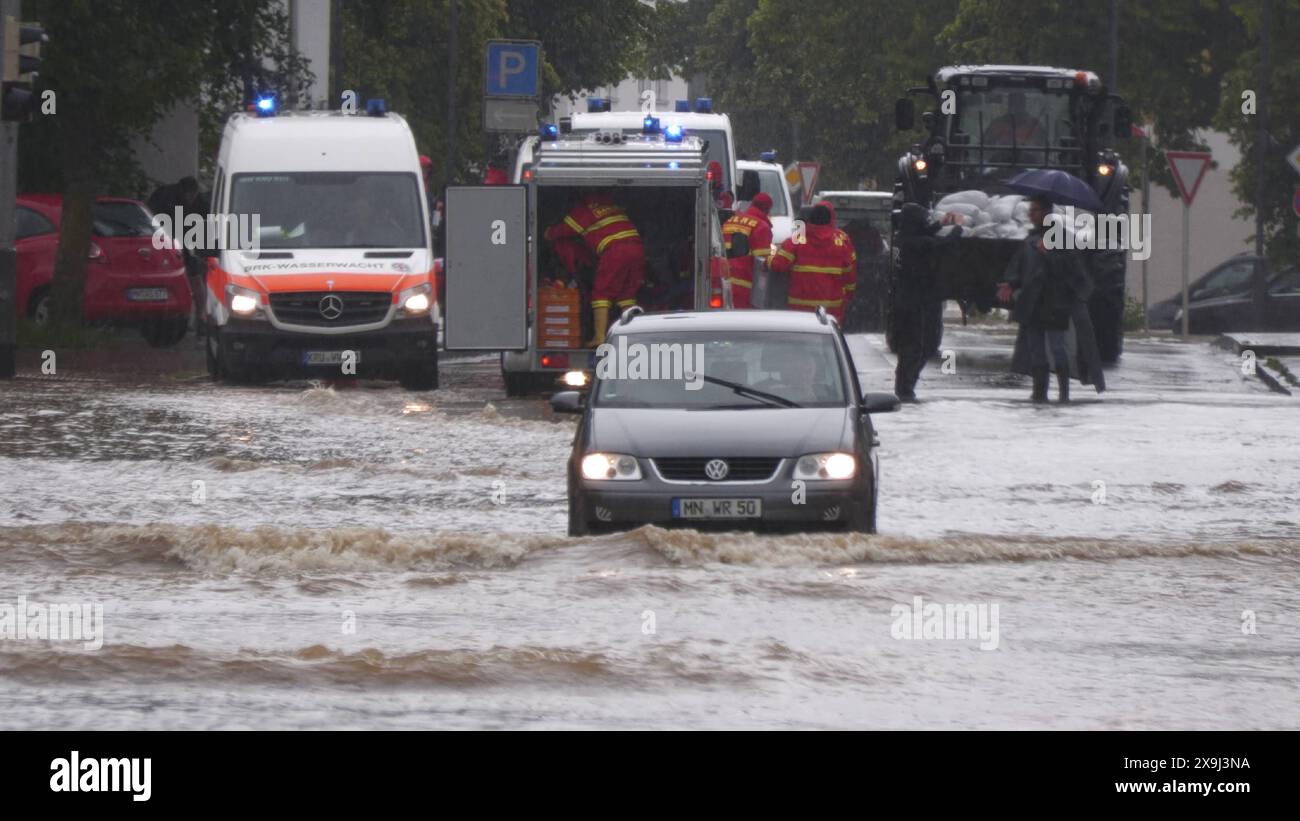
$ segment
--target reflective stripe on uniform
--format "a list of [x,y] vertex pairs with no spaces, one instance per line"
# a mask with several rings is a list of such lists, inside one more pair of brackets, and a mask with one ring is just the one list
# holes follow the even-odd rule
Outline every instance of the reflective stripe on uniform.
[[784,248],[781,248],[776,251],[776,255],[783,257],[792,262],[794,262],[795,258],[794,254]]
[[604,307],[606,308],[610,307],[610,301],[606,299],[593,299],[591,302],[591,306],[594,308]]
[[843,300],[806,300],[791,297],[787,299],[788,304],[795,305],[816,306],[820,306],[828,308],[836,308],[841,307]]
[[831,267],[807,265],[793,265],[791,271],[798,273],[815,273],[833,275],[842,275],[849,272],[849,268],[839,267]]
[[596,221],[582,230],[582,233],[588,233],[608,226],[621,221],[627,222],[631,222],[629,218],[624,214],[616,214]]
[[734,277],[732,277],[727,279],[732,285],[742,287],[749,289],[753,287],[750,281]]
[[566,216],[563,221],[577,233],[580,235],[584,232],[584,228],[575,220],[570,216]]
[[628,298],[626,299],[618,300],[616,304],[619,308],[624,309],[632,306],[636,304],[636,298]]
[[622,239],[639,239],[639,233],[634,229],[618,232],[605,237],[599,243],[596,250],[598,254],[603,253],[605,249],[611,242]]

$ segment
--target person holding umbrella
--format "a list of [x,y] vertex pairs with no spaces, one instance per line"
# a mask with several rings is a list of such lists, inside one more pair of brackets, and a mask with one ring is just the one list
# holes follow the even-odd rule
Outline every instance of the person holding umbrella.
[[1033,382],[1032,402],[1047,403],[1048,379],[1052,363],[1056,369],[1059,402],[1069,402],[1070,363],[1066,338],[1075,303],[1085,299],[1090,289],[1088,277],[1076,255],[1066,250],[1049,248],[1044,240],[1053,203],[1044,195],[1035,193],[1029,199],[1029,214],[1033,229],[1008,266],[1005,281],[999,285],[999,299],[1013,305],[1011,318],[1020,324],[1012,359],[1012,371],[1031,375]]
[[[1084,384],[1092,384],[1098,394],[1105,391],[1105,380],[1088,305],[1093,284],[1076,251],[1049,247],[1045,241],[1053,203],[1098,212],[1104,209],[1101,199],[1087,182],[1065,171],[1052,169],[1021,172],[1008,182],[1008,187],[1030,197],[1030,221],[1034,229],[1008,267],[1007,281],[999,289],[999,296],[1004,303],[1011,302],[1015,289],[1025,290],[1022,278],[1028,277],[1031,284],[1028,294],[1017,295],[1013,318],[1030,315],[1029,328],[1038,328],[1031,334],[1023,321],[1012,363],[1012,372],[1027,373],[1035,378],[1034,401],[1046,401],[1047,364],[1045,360],[1046,349],[1051,347],[1058,374],[1058,387],[1064,400],[1068,400],[1070,365],[1068,353],[1058,354],[1047,330],[1060,331],[1061,342],[1072,324],[1078,353],[1074,376]],[[1057,273],[1050,287],[1033,285],[1035,270],[1043,265]],[[1039,303],[1021,308],[1021,299],[1040,301],[1043,289],[1047,292],[1049,307]],[[1042,326],[1044,320],[1057,327],[1049,329]],[[1062,311],[1067,317],[1063,325],[1060,321]]]

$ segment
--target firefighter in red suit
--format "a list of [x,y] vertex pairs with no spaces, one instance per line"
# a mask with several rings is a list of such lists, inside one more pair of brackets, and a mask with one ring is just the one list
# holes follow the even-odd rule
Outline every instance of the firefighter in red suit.
[[770,268],[777,272],[789,272],[788,304],[790,309],[813,311],[820,306],[842,323],[845,308],[856,287],[856,252],[847,234],[836,227],[833,207],[828,203],[820,203],[813,208],[803,232],[797,229],[771,258]]
[[548,228],[545,235],[547,240],[554,242],[578,236],[597,257],[596,275],[592,294],[593,324],[593,338],[585,344],[591,348],[604,340],[612,305],[624,310],[633,305],[646,273],[645,253],[640,235],[624,209],[604,192],[587,193],[568,213],[563,221]]
[[731,287],[733,308],[753,308],[751,298],[755,268],[758,261],[766,261],[771,255],[772,231],[769,215],[773,202],[768,194],[759,192],[752,200],[749,208],[732,216],[722,227],[725,247],[731,252],[734,237],[741,234],[748,239],[748,253],[741,256],[728,256],[729,280]]

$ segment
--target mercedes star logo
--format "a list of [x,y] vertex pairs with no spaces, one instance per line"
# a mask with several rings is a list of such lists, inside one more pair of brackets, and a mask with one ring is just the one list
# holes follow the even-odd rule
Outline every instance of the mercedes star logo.
[[716,481],[720,481],[726,478],[729,472],[729,466],[723,459],[712,459],[706,463],[704,470],[707,477],[712,480]]
[[342,298],[334,294],[328,294],[320,300],[319,305],[320,314],[327,320],[333,320],[339,318],[343,312],[344,304]]

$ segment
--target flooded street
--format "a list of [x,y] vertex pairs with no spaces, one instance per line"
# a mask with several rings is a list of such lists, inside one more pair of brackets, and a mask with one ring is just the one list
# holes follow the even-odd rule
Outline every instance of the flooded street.
[[[923,402],[875,419],[881,441],[880,535],[757,536],[654,529],[577,540],[566,537],[564,466],[575,424],[535,399],[506,400],[494,357],[444,361],[443,390],[416,395],[391,385],[222,387],[201,378],[146,381],[28,373],[0,388],[0,602],[101,603],[105,628],[100,650],[64,642],[0,641],[0,727],[58,729],[197,728],[1043,728],[1300,728],[1300,399],[1277,395],[1237,372],[1232,355],[1200,343],[1132,339],[1104,397],[1076,385],[1073,407],[1032,407],[1027,384],[1005,375],[1012,337],[1002,330],[950,328],[943,347],[954,351],[955,374],[930,364],[917,391]],[[927,604],[976,606],[991,616],[989,635],[956,639],[899,637],[901,623],[921,622]],[[892,362],[878,335],[851,338],[865,390],[892,389]]]

